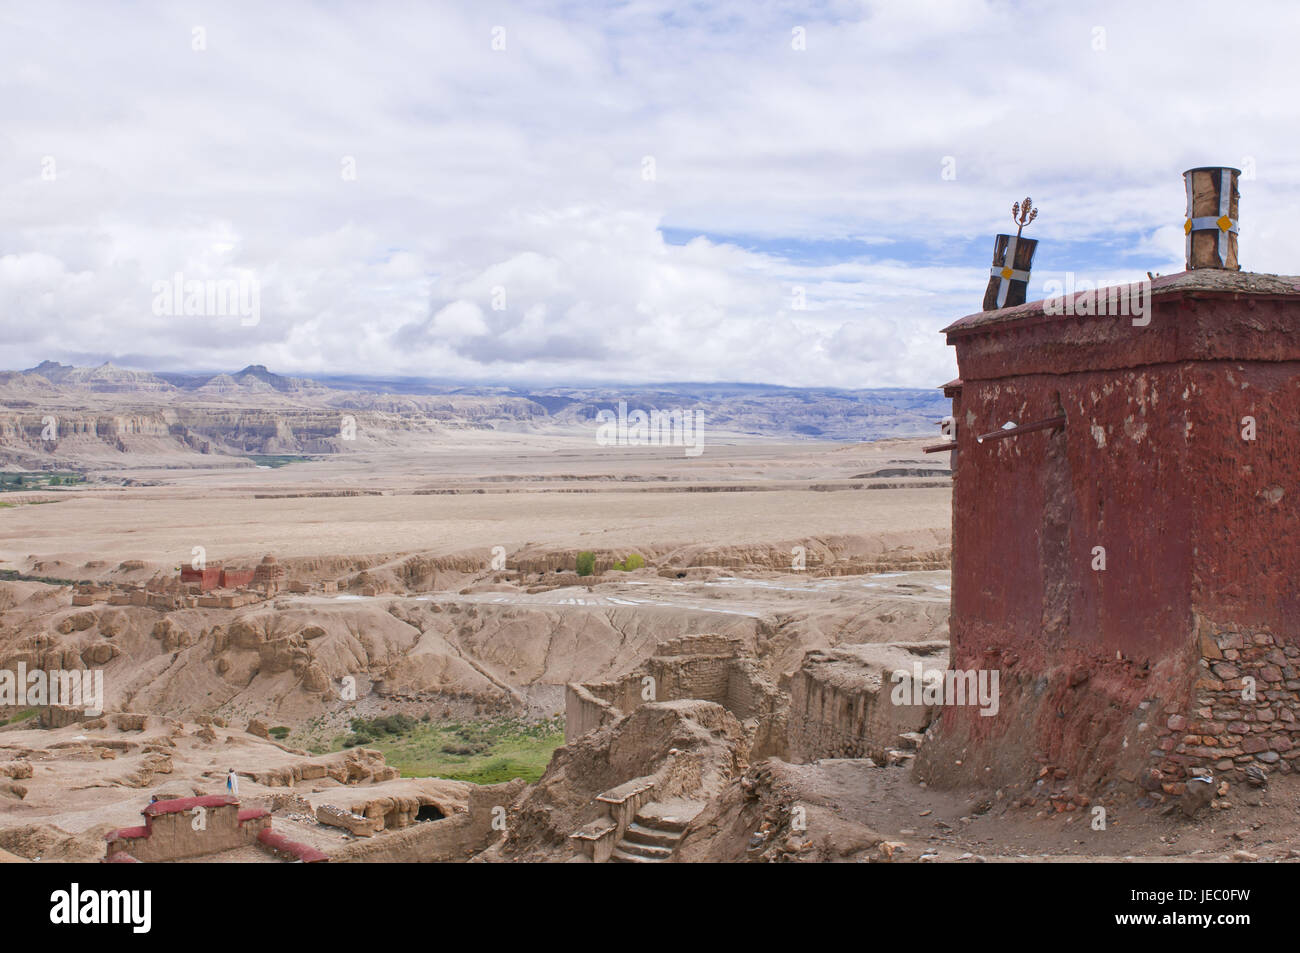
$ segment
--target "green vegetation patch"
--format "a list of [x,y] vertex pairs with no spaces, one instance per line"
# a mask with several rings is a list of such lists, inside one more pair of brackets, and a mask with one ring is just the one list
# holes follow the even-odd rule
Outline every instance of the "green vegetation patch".
[[333,750],[359,746],[376,749],[383,753],[388,764],[397,768],[403,777],[436,777],[482,784],[490,784],[520,778],[532,784],[541,777],[555,749],[563,744],[563,719],[559,717],[540,722],[513,720],[491,723],[472,722],[459,724],[422,721],[400,714],[382,718],[353,720],[350,733],[334,739]]
[[293,463],[306,462],[315,458],[309,456],[285,454],[275,455],[251,454],[247,457],[257,465],[278,468]]
[[74,472],[50,471],[23,471],[21,472],[0,472],[0,492],[14,492],[44,488],[54,486],[69,486],[86,483],[85,475]]

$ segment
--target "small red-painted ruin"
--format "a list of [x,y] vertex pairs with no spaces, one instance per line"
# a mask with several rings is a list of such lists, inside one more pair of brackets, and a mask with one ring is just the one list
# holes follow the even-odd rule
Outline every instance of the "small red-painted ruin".
[[1013,784],[1041,775],[1044,765],[1093,793],[1177,795],[1191,775],[1238,780],[1248,767],[1287,772],[1300,766],[1300,307],[1300,278],[1242,272],[1237,265],[1237,172],[1218,168],[1187,172],[1187,271],[1122,288],[980,311],[946,327],[961,377],[947,385],[955,422],[951,642],[953,668],[1001,671],[1001,704],[997,717],[982,717],[974,707],[948,706],[917,762],[920,775],[939,782]]
[[[181,567],[177,577],[157,575],[143,585],[126,583],[111,585],[81,583],[74,588],[72,605],[91,606],[98,602],[106,602],[111,605],[128,605],[145,606],[166,611],[189,608],[217,608],[232,609],[273,598],[284,589],[301,594],[314,588],[298,580],[286,581],[286,572],[273,555],[267,554],[255,568],[230,569],[219,565],[202,568]],[[321,591],[332,592],[338,587],[335,581],[320,583]]]
[[218,567],[202,568],[182,567],[179,576],[181,583],[197,585],[200,592],[205,593],[216,588],[239,588],[253,582],[254,570],[245,569],[235,570]]
[[290,840],[272,829],[272,816],[267,810],[256,808],[241,809],[239,799],[229,795],[210,795],[196,797],[165,799],[150,804],[141,812],[146,822],[142,826],[119,829],[107,835],[106,863],[168,862],[199,858],[211,859],[226,852],[236,852],[243,848],[258,848],[281,860],[309,863],[325,862],[329,857],[319,850]]

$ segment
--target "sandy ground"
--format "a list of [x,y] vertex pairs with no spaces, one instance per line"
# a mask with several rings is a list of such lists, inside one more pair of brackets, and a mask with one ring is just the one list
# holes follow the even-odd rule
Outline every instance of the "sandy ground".
[[0,516],[0,557],[6,565],[20,565],[31,557],[79,566],[91,560],[189,563],[192,546],[203,545],[209,559],[253,558],[269,552],[281,557],[412,552],[452,553],[472,548],[517,547],[540,540],[555,548],[652,548],[720,539],[737,546],[844,534],[850,527],[863,534],[909,533],[942,528],[950,508],[949,489],[934,488],[827,492],[795,491],[696,494],[603,492],[578,494],[519,493],[495,495],[259,499],[235,496],[194,500],[142,492],[73,495],[47,506],[21,506]]
[[[927,854],[934,860],[1042,861],[1063,860],[1230,861],[1242,849],[1264,860],[1295,860],[1300,857],[1300,778],[1283,775],[1272,779],[1265,790],[1242,786],[1228,794],[1223,809],[1204,808],[1194,819],[1131,805],[1107,807],[1102,827],[1091,810],[1056,812],[1040,797],[1034,806],[1012,806],[1017,799],[1006,792],[958,792],[930,790],[914,781],[907,766],[876,767],[862,761],[830,760],[786,767],[784,771],[794,778],[804,804],[830,807],[838,818],[861,825],[904,847],[895,861],[917,861]],[[811,825],[806,839],[815,840],[819,833]]]
[[[590,447],[542,451],[533,440],[518,452],[507,445],[464,453],[445,451],[412,457],[342,457],[261,470],[149,471],[149,478],[163,485],[134,487],[94,484],[86,488],[6,495],[1,502],[21,504],[0,510],[0,567],[27,570],[32,559],[79,567],[88,562],[136,559],[161,565],[188,562],[194,546],[203,546],[209,560],[302,556],[457,552],[472,548],[537,546],[559,548],[660,548],[709,542],[737,546],[844,535],[905,538],[914,532],[923,546],[946,538],[951,502],[947,477],[874,476],[947,465],[918,451],[924,441],[893,440],[867,445],[758,445],[717,447],[698,459],[675,456],[662,449]],[[318,496],[333,493],[384,495]]]

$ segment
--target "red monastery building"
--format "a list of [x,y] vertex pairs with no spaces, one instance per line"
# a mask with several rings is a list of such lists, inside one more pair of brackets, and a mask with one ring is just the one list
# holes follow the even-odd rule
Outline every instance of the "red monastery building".
[[[953,669],[999,669],[1002,701],[996,717],[982,717],[975,707],[947,707],[917,763],[922,776],[938,781],[1007,784],[1034,778],[1045,763],[1062,768],[1080,785],[1121,793],[1179,793],[1188,776],[1199,774],[1237,780],[1248,766],[1283,772],[1300,766],[1300,366],[1300,277],[1245,273],[1236,267],[1237,176],[1235,170],[1205,169],[1188,172],[1187,270],[1114,292],[1019,304],[970,314],[944,329],[955,349],[961,378],[947,385],[955,421],[951,636]],[[1116,298],[1144,307],[1117,313]]]
[[[207,592],[216,588],[233,589],[245,587],[259,580],[258,574],[261,570],[266,578],[272,578],[263,570],[263,566],[274,565],[276,561],[274,557],[268,555],[257,569],[228,569],[218,565],[201,569],[182,567],[180,571],[180,583],[197,585],[200,592]],[[283,577],[283,569],[278,568],[280,575],[276,579]]]

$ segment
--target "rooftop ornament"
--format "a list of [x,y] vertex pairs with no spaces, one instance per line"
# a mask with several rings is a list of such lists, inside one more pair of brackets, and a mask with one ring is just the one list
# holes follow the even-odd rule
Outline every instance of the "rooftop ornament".
[[1018,225],[1016,235],[1000,234],[996,236],[990,278],[983,301],[983,310],[994,310],[1024,303],[1034,255],[1036,248],[1037,240],[1022,238],[1023,229],[1037,218],[1038,212],[1028,195],[1022,202],[1018,201],[1012,205],[1012,221]]
[[1186,239],[1186,267],[1188,271],[1201,268],[1240,270],[1237,256],[1239,191],[1238,186],[1240,171],[1230,167],[1198,167],[1184,172],[1187,206],[1184,227]]
[[1027,196],[1023,201],[1023,205],[1019,202],[1013,203],[1012,212],[1012,219],[1018,226],[1016,237],[1020,238],[1023,228],[1034,221],[1038,214],[1038,208],[1032,207],[1032,199]]

